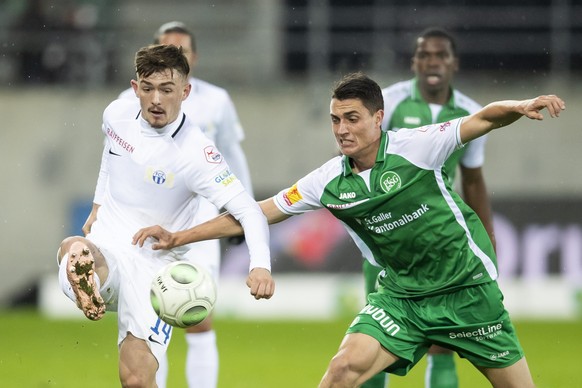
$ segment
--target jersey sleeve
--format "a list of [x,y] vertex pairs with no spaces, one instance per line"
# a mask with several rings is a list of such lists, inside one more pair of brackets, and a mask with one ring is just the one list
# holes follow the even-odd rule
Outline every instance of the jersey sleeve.
[[409,129],[402,129],[396,132],[389,131],[389,143],[387,149],[387,153],[398,154],[405,158],[417,166],[424,169],[435,169],[440,168],[451,154],[457,149],[463,147],[460,137],[460,126],[463,118],[461,118],[443,123],[433,124],[421,127]]
[[222,208],[229,201],[237,195],[245,190],[240,180],[234,174],[225,159],[213,143],[208,140],[197,151],[187,156],[192,158],[189,161],[189,171],[186,175],[186,183],[191,191],[206,198],[218,208]]
[[461,165],[468,168],[478,168],[483,166],[485,159],[485,146],[487,139],[487,134],[471,141],[465,146],[466,150],[463,155],[460,161]]
[[225,91],[224,99],[222,103],[222,109],[217,122],[217,127],[216,144],[231,167],[233,172],[242,183],[245,188],[252,196],[253,192],[250,173],[246,157],[240,143],[244,138],[244,132],[233,103],[229,96]]
[[274,196],[274,202],[279,209],[283,212],[290,215],[295,215],[322,208],[321,197],[326,186],[333,177],[337,176],[341,169],[341,157],[338,156],[332,159],[321,167],[313,171],[302,178],[289,188],[283,190]]

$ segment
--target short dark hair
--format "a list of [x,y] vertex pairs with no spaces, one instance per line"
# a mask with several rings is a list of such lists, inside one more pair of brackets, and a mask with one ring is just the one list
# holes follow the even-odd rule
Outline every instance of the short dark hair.
[[454,56],[457,57],[457,49],[456,40],[452,33],[443,28],[439,27],[429,27],[421,32],[414,41],[413,54],[417,52],[419,39],[438,38],[442,38],[448,40],[450,43],[452,51]]
[[193,53],[196,53],[196,42],[195,37],[193,33],[184,23],[177,21],[172,21],[164,24],[158,28],[154,35],[154,44],[159,44],[161,35],[171,33],[175,33],[184,34],[189,36],[191,40],[192,50]]
[[352,99],[359,99],[372,115],[384,108],[384,102],[381,88],[377,83],[361,72],[356,72],[345,75],[340,81],[338,81],[335,85],[332,96],[333,99],[341,100]]
[[152,45],[142,48],[135,54],[135,69],[138,76],[143,77],[148,77],[152,74],[169,70],[176,71],[186,77],[187,77],[190,71],[189,65],[181,47],[177,47],[173,45]]

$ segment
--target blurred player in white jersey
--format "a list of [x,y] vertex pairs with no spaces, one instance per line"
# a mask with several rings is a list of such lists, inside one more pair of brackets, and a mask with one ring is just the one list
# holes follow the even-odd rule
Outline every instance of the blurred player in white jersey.
[[[181,104],[184,111],[216,145],[236,176],[241,181],[248,192],[253,195],[247,160],[240,144],[245,136],[233,103],[227,91],[224,89],[194,77],[190,76],[189,81],[192,86],[191,95]],[[188,344],[188,350],[186,364],[186,375],[190,387],[203,388],[216,388],[219,364],[215,333],[212,327],[212,318],[211,316],[202,323],[187,329],[186,339]],[[182,48],[188,60],[192,72],[197,60],[196,44],[194,35],[183,23],[174,21],[161,25],[154,37],[154,43],[171,44]],[[186,257],[207,268],[218,284],[220,257],[220,247],[218,239],[194,244]],[[198,224],[216,216],[219,210],[209,202],[203,199],[194,222]],[[158,383],[161,387],[165,386],[168,365],[166,360],[160,367],[158,374]],[[120,98],[128,98],[135,99],[135,92],[130,88],[120,94]],[[242,239],[229,239],[229,243],[240,243]]]
[[159,363],[164,360],[172,329],[157,317],[150,303],[150,285],[155,274],[164,264],[185,258],[186,249],[173,249],[153,252],[132,246],[132,237],[136,230],[152,223],[160,223],[174,231],[193,225],[203,196],[215,206],[236,213],[248,232],[244,235],[252,258],[247,283],[256,299],[269,298],[275,290],[270,271],[269,233],[264,215],[212,142],[189,117],[181,106],[192,90],[188,78],[190,68],[182,49],[172,45],[154,45],[138,50],[135,61],[136,79],[130,83],[138,99],[119,99],[111,103],[104,112],[102,129],[106,138],[93,208],[84,228],[87,237],[75,236],[65,238],[58,249],[59,281],[63,290],[91,320],[99,320],[107,310],[118,311],[119,374],[122,386],[156,387],[156,373]]

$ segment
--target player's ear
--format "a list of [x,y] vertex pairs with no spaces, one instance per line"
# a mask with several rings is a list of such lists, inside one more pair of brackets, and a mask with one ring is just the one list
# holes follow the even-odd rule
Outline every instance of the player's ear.
[[374,116],[376,128],[377,127],[381,127],[384,115],[384,111],[382,108],[375,113],[375,118]]
[[138,84],[136,80],[132,79],[130,82],[131,86],[134,91],[137,97]]
[[192,87],[190,83],[188,81],[184,88],[183,92],[182,101],[184,101],[189,95],[191,91],[191,87]]

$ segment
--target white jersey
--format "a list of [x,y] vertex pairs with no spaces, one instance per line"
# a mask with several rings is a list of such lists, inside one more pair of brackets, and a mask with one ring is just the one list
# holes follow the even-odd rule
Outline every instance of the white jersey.
[[[194,124],[200,127],[203,133],[213,141],[231,167],[233,172],[242,183],[248,192],[252,195],[252,186],[247,162],[240,144],[244,139],[245,135],[232,100],[226,90],[210,83],[190,76],[189,81],[192,86],[190,94],[182,104],[182,109]],[[136,98],[135,93],[131,87],[120,94],[118,98]]]
[[[233,173],[242,183],[249,194],[253,195],[249,169],[245,155],[240,144],[244,139],[244,132],[239,120],[235,107],[227,91],[217,86],[190,76],[189,83],[193,86],[189,95],[182,103],[182,108],[193,124],[197,125],[207,137],[213,141],[231,168]],[[188,259],[204,267],[218,280],[220,261],[220,247],[219,240],[208,240],[189,245],[190,250],[187,254]],[[204,198],[200,202],[199,207],[191,225],[194,226],[213,218],[218,215],[219,209]],[[120,94],[119,98],[137,100],[134,90],[130,88]]]
[[186,229],[192,225],[194,216],[197,212],[201,195],[218,207],[222,207],[229,201],[244,191],[244,187],[231,171],[228,165],[211,140],[181,112],[175,121],[160,130],[153,129],[140,115],[139,100],[115,100],[104,111],[102,129],[106,137],[98,188],[94,201],[100,205],[97,220],[92,227],[92,231],[107,236],[107,240],[130,244],[133,235],[141,228],[157,224],[171,231]]

